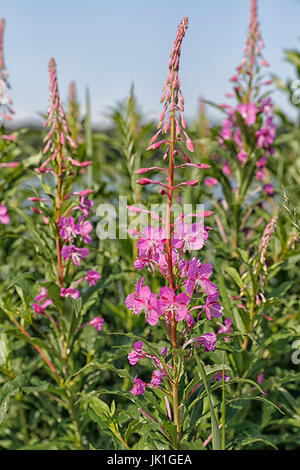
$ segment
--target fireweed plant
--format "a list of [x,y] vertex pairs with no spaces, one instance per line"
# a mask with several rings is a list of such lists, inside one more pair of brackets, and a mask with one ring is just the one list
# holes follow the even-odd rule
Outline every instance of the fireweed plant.
[[[211,322],[222,316],[222,307],[219,301],[218,287],[211,281],[213,266],[195,257],[188,259],[184,256],[186,251],[200,250],[208,236],[209,228],[198,222],[191,224],[183,214],[172,221],[172,209],[174,194],[185,186],[196,186],[197,180],[179,182],[175,181],[175,172],[177,168],[208,168],[207,164],[193,163],[185,151],[193,152],[194,145],[187,133],[184,117],[184,100],[180,89],[179,64],[182,42],[188,27],[188,19],[184,18],[179,25],[170,57],[168,74],[161,99],[164,105],[157,131],[150,143],[148,151],[166,146],[162,161],[168,161],[168,168],[160,167],[142,168],[136,171],[139,175],[158,170],[164,175],[165,182],[144,177],[138,180],[139,185],[157,184],[161,187],[160,194],[167,199],[165,219],[159,218],[159,226],[149,226],[142,232],[138,232],[138,256],[134,264],[135,269],[140,271],[146,268],[153,276],[157,276],[166,283],[156,294],[145,283],[144,277],[136,283],[136,290],[126,298],[126,307],[136,315],[145,314],[145,321],[152,327],[161,327],[166,329],[167,340],[164,346],[159,350],[149,342],[137,341],[128,356],[129,363],[134,367],[141,360],[148,360],[154,369],[150,381],[144,381],[136,375],[130,394],[140,398],[150,389],[163,400],[164,409],[152,415],[153,411],[145,409],[145,401],[141,400],[140,410],[151,422],[159,424],[160,438],[168,447],[178,449],[188,441],[190,430],[188,417],[191,412],[186,404],[203,383],[209,393],[203,366],[196,350],[215,351],[217,336],[213,329],[200,333],[207,320]],[[211,406],[214,448],[219,446],[215,414]],[[188,371],[192,367],[196,367],[196,379],[191,382]],[[223,380],[222,365],[214,376],[214,380]],[[138,207],[128,207],[132,212],[140,212]],[[197,217],[204,217],[212,213],[193,214]],[[230,326],[228,321],[225,328],[226,334],[230,332]],[[197,431],[193,430],[193,438],[197,440]]]
[[212,155],[213,177],[206,177],[204,181],[208,188],[221,184],[225,199],[218,207],[222,219],[231,233],[231,245],[235,254],[239,243],[239,238],[243,233],[247,240],[252,233],[249,227],[257,222],[249,217],[255,212],[257,204],[261,203],[267,196],[270,202],[274,194],[274,186],[270,181],[270,174],[267,168],[268,159],[275,154],[274,143],[276,135],[274,120],[274,107],[268,91],[264,91],[264,88],[272,84],[272,80],[265,79],[261,70],[269,65],[262,53],[264,45],[258,21],[257,0],[251,0],[250,12],[249,29],[244,50],[244,56],[234,75],[230,79],[234,86],[232,93],[227,93],[227,97],[235,101],[233,105],[221,104],[218,108],[226,113],[220,132],[217,136],[218,142],[218,151]]
[[[49,63],[50,95],[50,102],[47,119],[45,123],[48,132],[44,139],[45,144],[43,149],[44,161],[34,170],[40,181],[42,196],[36,188],[36,196],[29,197],[30,209],[38,219],[39,233],[34,236],[36,257],[44,257],[44,278],[37,280],[41,288],[30,305],[24,299],[24,292],[16,285],[17,292],[24,301],[25,315],[18,320],[16,314],[4,305],[0,305],[16,328],[8,331],[14,337],[17,329],[22,338],[33,346],[43,360],[47,370],[57,387],[49,386],[53,395],[70,416],[70,433],[75,448],[81,448],[83,440],[80,430],[80,417],[74,404],[80,390],[80,381],[78,376],[72,377],[84,364],[74,356],[74,348],[83,328],[88,326],[94,328],[97,332],[101,332],[104,320],[101,316],[96,316],[89,321],[83,323],[82,318],[84,310],[82,295],[90,287],[95,287],[101,277],[98,271],[86,268],[86,261],[90,254],[91,234],[93,227],[90,219],[93,209],[93,202],[89,197],[93,191],[88,189],[80,191],[73,189],[78,171],[90,165],[91,161],[80,162],[72,156],[77,148],[77,144],[72,138],[59,94],[55,62],[52,58]],[[24,323],[25,318],[30,329],[38,333],[38,337],[33,337]],[[28,224],[32,224],[29,215],[23,214]],[[3,214],[3,223],[8,222]]]
[[[272,143],[271,110],[258,111],[261,95],[258,69],[264,68],[261,43],[256,51],[249,103],[246,99],[250,76],[249,47],[234,82],[241,90],[222,128],[207,123],[201,102],[198,119],[187,130],[183,115],[184,106],[179,79],[179,55],[188,20],[182,20],[170,58],[168,75],[162,98],[163,110],[158,129],[144,119],[132,89],[128,101],[115,105],[109,127],[101,132],[91,127],[91,103],[87,92],[86,116],[82,121],[73,84],[64,107],[58,91],[55,62],[50,60],[50,105],[44,129],[33,128],[7,132],[7,116],[2,119],[0,146],[0,449],[245,449],[294,449],[299,447],[300,400],[299,395],[299,244],[294,229],[299,230],[297,211],[299,178],[299,127],[280,111],[282,126],[277,128],[277,139]],[[114,207],[121,194],[126,196],[133,221],[142,221],[142,215],[151,216],[143,227],[136,224],[137,241],[128,237],[96,240],[93,223],[102,216],[94,209],[104,203]],[[4,21],[1,25],[1,115],[12,116],[2,49]],[[202,220],[213,213],[201,208],[182,213],[182,203],[192,203],[192,207],[203,200],[214,212],[207,227]],[[282,184],[291,202],[279,213],[278,194]],[[256,2],[252,2],[251,21],[253,36],[258,41]],[[299,70],[299,52],[290,51],[288,56]],[[272,198],[263,187],[271,182],[277,188]],[[257,134],[269,124],[264,143]],[[233,139],[240,128],[243,148]],[[253,172],[247,189],[244,184],[248,170]],[[231,140],[221,135],[227,128],[233,134]],[[256,174],[263,168],[264,180],[257,179]],[[290,82],[289,95],[292,100],[294,91]],[[158,204],[160,210],[148,209],[153,204]],[[216,186],[214,177],[223,185]],[[183,176],[188,170],[188,182]]]
[[9,96],[8,91],[10,87],[8,76],[4,61],[3,40],[5,25],[5,20],[1,18],[0,23],[0,225],[5,225],[9,223],[10,219],[7,208],[3,201],[5,189],[8,185],[6,179],[4,177],[6,169],[11,169],[16,168],[20,163],[9,161],[11,147],[10,143],[16,140],[16,135],[7,135],[5,132],[4,125],[6,121],[11,121],[14,112],[12,108],[12,101]]

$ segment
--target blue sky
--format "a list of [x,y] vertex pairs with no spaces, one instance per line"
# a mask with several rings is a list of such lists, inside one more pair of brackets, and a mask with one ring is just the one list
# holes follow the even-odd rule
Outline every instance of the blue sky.
[[[186,104],[186,116],[191,117],[195,116],[199,96],[218,102],[224,102],[224,94],[232,89],[228,80],[241,58],[247,31],[249,0],[60,0],[11,0],[1,3],[1,15],[6,19],[5,46],[5,59],[12,87],[11,95],[16,113],[16,120],[37,118],[37,112],[46,110],[48,102],[48,78],[47,65],[50,58],[54,57],[58,65],[59,86],[62,97],[66,97],[70,80],[76,80],[79,99],[83,104],[85,87],[90,87],[93,120],[96,124],[102,122],[110,107],[127,96],[131,83],[135,83],[135,89],[139,102],[148,117],[157,117],[161,107],[159,101],[167,70],[169,56],[179,19],[189,16],[190,27],[184,40],[181,62],[181,82]],[[299,36],[300,0],[259,0],[259,15],[262,34],[266,44],[264,54],[271,65],[270,70],[284,78],[293,76],[293,69],[284,61],[282,49],[300,47]],[[273,97],[293,117],[292,111],[283,95],[278,92]]]

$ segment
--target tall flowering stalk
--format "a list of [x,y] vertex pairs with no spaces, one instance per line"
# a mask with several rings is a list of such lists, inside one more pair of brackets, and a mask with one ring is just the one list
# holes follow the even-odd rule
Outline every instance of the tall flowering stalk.
[[[53,206],[53,219],[55,223],[55,232],[57,263],[57,277],[60,288],[65,290],[65,272],[70,259],[76,266],[80,265],[81,259],[86,258],[89,254],[88,248],[80,248],[73,245],[74,238],[80,238],[86,245],[92,241],[89,235],[92,229],[92,225],[87,219],[94,203],[86,198],[93,190],[88,190],[77,192],[69,192],[76,173],[75,169],[90,166],[91,161],[80,162],[72,157],[70,153],[73,149],[77,149],[77,143],[71,138],[71,133],[61,101],[58,89],[55,60],[51,59],[49,63],[50,95],[50,102],[47,119],[44,125],[50,129],[44,140],[46,144],[42,152],[51,154],[36,171],[41,176],[46,173],[51,173],[56,181],[56,187]],[[44,204],[48,199],[30,198],[35,202]],[[80,202],[70,204],[69,200],[75,197],[80,198]],[[73,216],[75,210],[79,215],[77,223]],[[44,222],[48,222],[46,214],[44,214]]]
[[[176,218],[172,218],[172,210],[174,194],[185,186],[195,186],[198,182],[194,180],[179,182],[175,181],[175,170],[190,167],[201,169],[209,167],[202,163],[193,164],[186,151],[194,152],[194,145],[187,133],[185,120],[183,115],[184,101],[180,87],[179,70],[179,62],[182,42],[188,27],[188,19],[184,18],[179,25],[170,57],[168,73],[161,100],[164,103],[157,132],[151,140],[148,151],[165,146],[163,160],[168,160],[168,168],[160,167],[141,168],[136,172],[141,175],[154,170],[160,170],[166,177],[166,184],[156,179],[142,178],[137,181],[141,185],[158,184],[161,188],[159,193],[167,199],[165,219],[162,219],[152,213],[152,217],[160,222],[159,227],[149,226],[143,232],[139,232],[137,246],[139,253],[134,265],[137,270],[147,268],[153,275],[158,274],[165,280],[165,286],[160,289],[159,294],[152,293],[150,288],[144,284],[144,278],[136,283],[136,291],[126,298],[126,306],[137,315],[145,312],[146,322],[151,326],[165,323],[168,333],[170,349],[166,345],[156,354],[144,350],[142,341],[136,342],[128,358],[131,365],[137,364],[140,359],[147,359],[155,369],[150,382],[146,383],[136,376],[134,386],[130,392],[135,395],[142,395],[147,387],[161,389],[165,395],[167,420],[172,420],[176,427],[177,433],[175,448],[180,448],[183,437],[182,431],[184,403],[183,397],[179,393],[179,387],[184,371],[184,362],[192,358],[189,348],[202,346],[205,351],[214,351],[217,337],[213,331],[195,337],[201,313],[205,312],[208,320],[220,317],[222,313],[217,286],[210,280],[214,268],[208,263],[202,264],[198,258],[184,259],[184,251],[200,250],[208,236],[209,228],[200,223],[187,224],[186,218],[193,216],[183,214]],[[198,294],[206,297],[205,302],[199,306],[199,299],[192,300]],[[137,207],[128,207],[132,212],[140,212]],[[194,216],[203,217],[212,213],[205,212]],[[198,389],[197,382],[191,394]],[[145,410],[141,409],[145,416],[149,416]],[[172,411],[169,404],[169,398],[172,402]],[[162,424],[162,434],[166,433]],[[183,158],[184,163],[176,161]],[[192,317],[196,312],[197,318]]]
[[[51,59],[49,63],[50,99],[47,119],[44,126],[48,128],[48,132],[44,139],[43,153],[47,156],[35,171],[39,178],[43,192],[41,196],[37,195],[29,198],[32,212],[40,218],[39,236],[35,238],[38,245],[44,252],[46,266],[40,290],[32,305],[33,320],[44,318],[48,323],[49,332],[42,333],[43,338],[49,334],[48,341],[52,348],[50,359],[40,346],[36,348],[48,366],[58,385],[65,393],[66,405],[70,415],[75,435],[75,443],[78,448],[82,445],[78,422],[79,418],[75,410],[74,403],[76,398],[75,385],[71,380],[74,357],[72,349],[75,339],[83,327],[90,326],[101,332],[104,319],[98,316],[87,322],[81,324],[82,316],[80,311],[81,303],[81,289],[86,290],[88,286],[95,286],[101,276],[97,271],[90,269],[78,276],[78,268],[90,253],[88,246],[92,243],[91,233],[93,226],[89,220],[94,202],[87,197],[94,191],[89,189],[78,191],[73,191],[73,185],[79,169],[89,166],[91,161],[79,162],[72,154],[77,148],[77,144],[72,138],[71,133],[59,94],[55,60]],[[22,327],[21,331],[25,336],[30,337],[29,333]],[[51,341],[54,334],[55,342]]]
[[[4,59],[3,40],[5,25],[5,20],[2,18],[0,21],[0,117],[1,125],[2,127],[5,121],[12,121],[12,115],[14,112],[12,108],[12,101],[8,94],[7,90],[11,87],[8,78],[8,73],[6,69]],[[1,135],[1,138],[7,140],[13,140],[11,136]]]
[[[1,171],[0,175],[2,176],[2,168],[13,169],[19,166],[19,162],[8,161],[9,156],[9,152],[7,152],[7,148],[11,142],[16,141],[16,135],[10,135],[4,134],[4,126],[6,121],[11,121],[14,113],[12,106],[12,101],[8,94],[8,89],[11,87],[8,79],[8,73],[5,66],[4,57],[4,49],[3,45],[5,25],[5,21],[2,17],[0,21],[0,167]],[[10,218],[7,207],[2,202],[4,195],[2,194],[6,188],[6,182],[4,178],[3,183],[0,177],[0,225],[5,225],[10,222]]]
[[68,102],[67,121],[71,132],[71,136],[72,140],[78,144],[82,144],[83,142],[82,131],[83,133],[82,125],[80,119],[80,110],[79,105],[77,101],[76,85],[74,81],[72,81],[69,86]]
[[[262,52],[264,45],[258,19],[257,0],[251,0],[250,11],[249,29],[244,51],[244,56],[240,64],[236,69],[236,73],[231,77],[231,81],[234,85],[233,93],[229,93],[225,96],[237,100],[234,105],[221,104],[220,108],[226,113],[226,117],[223,121],[218,140],[220,146],[219,153],[222,157],[221,171],[217,174],[218,178],[209,178],[206,182],[207,186],[213,186],[221,182],[230,209],[234,211],[234,218],[236,222],[236,232],[233,237],[234,250],[238,244],[238,233],[241,227],[241,206],[249,195],[273,196],[274,188],[269,179],[267,168],[268,157],[274,154],[274,142],[276,134],[273,113],[273,104],[269,96],[270,91],[265,92],[262,87],[271,85],[272,80],[261,79],[262,68],[268,67],[268,63],[265,59]],[[255,177],[259,185],[251,194],[249,190]],[[232,194],[228,193],[231,187]]]

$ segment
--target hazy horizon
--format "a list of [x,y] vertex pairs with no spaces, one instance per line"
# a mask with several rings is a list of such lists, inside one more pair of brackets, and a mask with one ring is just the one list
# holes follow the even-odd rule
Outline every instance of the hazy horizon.
[[[69,82],[75,80],[81,107],[84,112],[84,98],[86,86],[90,89],[93,125],[105,124],[108,109],[128,96],[130,86],[134,82],[137,99],[146,117],[157,119],[161,109],[159,101],[167,71],[169,55],[176,32],[177,25],[182,17],[188,16],[190,25],[184,41],[181,62],[181,82],[186,104],[186,115],[189,120],[196,115],[199,96],[218,103],[226,102],[224,94],[231,91],[232,85],[228,80],[241,60],[248,24],[249,0],[213,0],[209,2],[191,0],[184,3],[178,0],[166,1],[162,4],[156,0],[150,3],[133,0],[110,2],[87,0],[83,3],[78,0],[42,2],[35,0],[14,0],[2,6],[1,16],[5,18],[4,55],[11,85],[10,95],[13,100],[15,113],[14,128],[23,122],[42,123],[37,113],[46,111],[48,103],[48,62],[51,57],[56,59],[60,92],[63,99],[67,97]],[[293,68],[284,61],[283,48],[300,48],[298,22],[300,15],[300,2],[296,0],[262,0],[258,2],[261,32],[266,44],[264,54],[270,65],[268,72],[278,74],[282,79],[293,78]],[[295,113],[284,94],[276,90],[273,100],[293,118]],[[208,108],[209,118],[218,119],[218,113]]]

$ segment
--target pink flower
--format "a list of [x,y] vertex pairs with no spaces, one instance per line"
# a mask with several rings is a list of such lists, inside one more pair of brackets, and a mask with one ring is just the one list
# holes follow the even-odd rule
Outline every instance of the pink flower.
[[[217,381],[223,381],[223,372],[217,372],[219,373],[215,374],[213,378]],[[224,372],[224,380],[225,382],[229,382],[230,380],[230,376],[225,374]]]
[[247,104],[240,103],[237,107],[237,110],[240,114],[244,120],[245,124],[248,125],[254,124],[256,120],[256,115],[257,111],[255,103],[251,103]]
[[75,222],[73,217],[61,217],[59,221],[59,227],[60,229],[59,234],[61,238],[70,242],[72,242],[74,237],[77,235],[75,227]]
[[104,322],[104,319],[101,317],[100,316],[93,318],[91,321],[86,324],[87,325],[92,326],[99,332],[101,332]]
[[231,140],[232,138],[232,132],[230,128],[231,121],[229,119],[225,119],[222,124],[222,129],[220,133],[220,136],[225,140]]
[[[165,253],[161,253],[156,259],[157,265],[158,267],[165,276],[167,276],[168,271],[168,267],[167,256]],[[172,248],[172,265],[175,266],[177,262],[178,256],[178,251],[174,248]],[[180,265],[180,260],[178,262]]]
[[260,168],[264,168],[265,167],[267,163],[267,159],[266,155],[264,155],[255,163],[256,167]]
[[78,266],[81,263],[81,259],[89,256],[89,249],[85,248],[78,248],[74,245],[70,245],[62,248],[61,253],[63,259],[68,260],[71,258],[73,263]]
[[0,224],[4,224],[4,225],[9,223],[10,222],[10,218],[7,213],[7,209],[6,206],[2,205],[0,205]]
[[243,152],[239,152],[237,155],[237,159],[238,159],[240,163],[242,163],[246,162],[248,158],[248,154],[246,152],[242,151]]
[[43,301],[44,299],[48,299],[48,292],[46,288],[45,287],[41,287],[40,294],[38,294],[35,298],[36,301],[39,302]]
[[[221,334],[222,333],[229,335],[231,330],[232,323],[232,319],[233,318],[229,317],[224,320],[224,325],[218,323],[220,326],[220,328],[217,333]],[[228,336],[224,338],[225,343],[226,342],[230,340],[229,336]]]
[[200,286],[204,294],[208,294],[211,295],[215,294],[218,290],[217,286],[211,282],[209,278],[212,274],[212,265],[208,263],[203,264],[196,258],[192,258],[186,265],[184,273],[186,276],[185,284],[186,290],[188,294],[192,295],[194,289],[196,286],[196,292],[198,292],[198,286]]
[[270,184],[265,184],[263,187],[263,189],[266,193],[267,195],[272,196],[274,195],[274,185]]
[[202,224],[197,224],[195,223],[189,226],[185,223],[181,221],[181,222],[177,223],[173,239],[173,246],[183,251],[186,250],[200,250],[203,246],[205,241],[208,237],[208,234]]
[[133,348],[134,346],[134,350],[129,353],[128,356],[129,363],[132,365],[136,365],[140,359],[147,356],[147,354],[142,350],[143,344],[143,342],[141,341],[137,341],[139,342],[134,343]]
[[212,177],[208,177],[204,179],[204,181],[205,185],[209,187],[219,184],[219,182],[216,178]]
[[84,219],[82,216],[79,220],[79,223],[75,225],[75,232],[76,234],[81,236],[81,240],[85,243],[88,244],[92,242],[91,238],[89,234],[92,230],[93,228],[92,224],[87,220],[84,221]]
[[192,330],[195,324],[196,323],[194,319],[190,313],[188,313],[186,317],[186,321],[190,332]]
[[243,149],[243,144],[241,138],[241,130],[238,128],[237,128],[234,135],[234,140],[238,148],[241,150]]
[[92,207],[93,207],[94,203],[93,201],[86,198],[86,194],[85,194],[81,196],[80,201],[80,206],[79,208],[85,218],[88,218]]
[[259,384],[263,383],[264,379],[264,374],[262,373],[260,373],[257,378],[257,383]]
[[223,308],[218,300],[219,296],[219,292],[215,292],[214,294],[210,295],[207,296],[206,301],[205,309],[206,313],[208,319],[211,320],[212,317],[215,318],[222,316],[222,314]]
[[69,297],[69,296],[75,299],[79,298],[81,296],[80,291],[74,288],[62,288],[60,292],[60,295],[63,297]]
[[152,258],[156,255],[164,251],[165,241],[166,241],[164,231],[162,228],[155,228],[150,226],[145,229],[143,233],[144,237],[141,237],[139,241],[137,242],[137,246],[139,250],[139,256],[142,257]]
[[130,390],[130,394],[131,393],[136,396],[144,394],[147,384],[140,379],[136,378],[138,377],[136,375],[134,380],[135,384],[134,387]]
[[259,148],[261,147],[268,148],[271,146],[275,139],[276,135],[275,126],[273,122],[273,118],[269,117],[266,122],[264,127],[255,133],[258,138],[257,141],[257,147]]
[[151,380],[149,385],[152,385],[154,387],[159,387],[165,374],[159,370],[158,369],[153,372]]
[[205,334],[198,338],[197,337],[197,341],[195,344],[196,347],[200,345],[201,344],[203,344],[204,348],[204,351],[207,352],[215,350],[216,346],[216,338],[217,340],[215,333],[211,332],[207,333],[205,333]]
[[223,174],[227,176],[229,176],[232,172],[231,168],[228,162],[226,161],[224,161],[222,169]]
[[159,307],[162,313],[166,316],[168,321],[169,321],[174,312],[176,321],[180,321],[184,319],[187,315],[187,305],[190,301],[190,297],[186,293],[182,293],[176,296],[175,293],[170,287],[166,286],[160,289],[159,300]]
[[41,314],[45,314],[45,312],[46,308],[50,306],[52,303],[53,302],[49,299],[42,304],[40,304],[34,303],[32,306],[35,312],[36,313]]
[[257,179],[257,180],[262,181],[265,179],[266,173],[265,175],[265,170],[264,168],[260,168],[256,173],[255,175]]
[[159,319],[159,315],[157,309],[157,294],[153,294],[148,286],[143,286],[144,278],[142,278],[141,282],[136,281],[136,292],[128,295],[125,302],[128,309],[133,311],[134,314],[139,315],[144,309],[147,321],[151,325],[155,325]]
[[97,271],[89,270],[84,278],[84,280],[88,282],[90,286],[95,286],[97,281],[101,278],[101,276]]
[[41,287],[40,293],[35,297],[35,299],[37,303],[34,303],[32,306],[35,312],[39,314],[43,314],[45,313],[45,309],[51,305],[52,305],[52,301],[50,300],[48,296],[48,292],[46,288],[45,287]]

